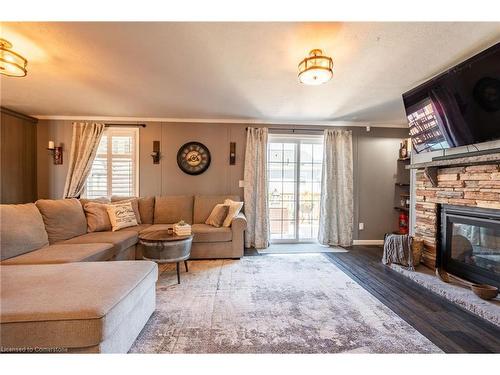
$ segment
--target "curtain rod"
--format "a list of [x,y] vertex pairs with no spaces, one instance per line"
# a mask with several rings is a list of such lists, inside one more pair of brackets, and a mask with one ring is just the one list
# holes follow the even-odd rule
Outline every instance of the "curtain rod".
[[109,123],[105,123],[105,127],[119,127],[123,126],[134,127],[146,127],[146,124],[127,124]]
[[[325,130],[323,129],[314,129],[296,128],[269,128],[267,129],[272,131],[274,130],[277,131],[275,130],[293,131],[291,132],[300,131],[319,132],[323,132]],[[249,128],[250,127],[246,127],[245,130],[248,130]]]

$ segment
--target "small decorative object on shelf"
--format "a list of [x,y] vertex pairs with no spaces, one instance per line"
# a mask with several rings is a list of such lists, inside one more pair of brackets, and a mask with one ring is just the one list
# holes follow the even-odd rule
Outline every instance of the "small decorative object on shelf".
[[47,150],[48,150],[52,153],[53,157],[53,164],[56,165],[62,165],[63,163],[63,148],[59,146],[57,148],[55,145],[54,141],[49,141],[48,144]]
[[400,207],[408,209],[410,205],[410,198],[409,194],[400,194]]
[[400,142],[399,157],[400,160],[405,160],[410,158],[411,148],[411,142],[410,138],[406,139],[405,139]]

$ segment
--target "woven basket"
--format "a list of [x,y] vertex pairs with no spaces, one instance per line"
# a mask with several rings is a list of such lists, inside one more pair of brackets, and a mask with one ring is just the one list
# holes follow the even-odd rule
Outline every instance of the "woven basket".
[[411,247],[413,258],[414,267],[420,264],[422,255],[424,248],[424,244],[423,240],[419,239],[413,238],[411,243]]

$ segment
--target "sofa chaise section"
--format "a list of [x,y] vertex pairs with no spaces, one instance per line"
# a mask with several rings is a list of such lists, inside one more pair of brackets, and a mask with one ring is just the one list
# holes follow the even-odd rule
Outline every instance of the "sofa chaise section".
[[32,348],[39,348],[49,351],[78,352],[94,352],[123,353],[127,352],[155,309],[155,285],[158,275],[158,269],[155,263],[147,261],[123,261],[121,262],[89,262],[64,264],[0,266],[1,273],[0,338],[3,351],[21,351]]
[[90,244],[56,244],[48,246],[5,260],[0,263],[2,265],[52,264],[63,263],[101,261],[106,261],[115,256],[115,251],[113,245],[109,243],[94,243]]

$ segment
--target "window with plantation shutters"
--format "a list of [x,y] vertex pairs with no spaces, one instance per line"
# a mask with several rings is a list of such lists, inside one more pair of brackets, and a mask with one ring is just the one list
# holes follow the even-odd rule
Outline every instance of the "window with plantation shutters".
[[127,196],[138,196],[138,142],[139,128],[133,128],[111,127],[106,129],[101,139],[91,171],[87,180],[85,196],[88,198],[96,198],[114,195]]

